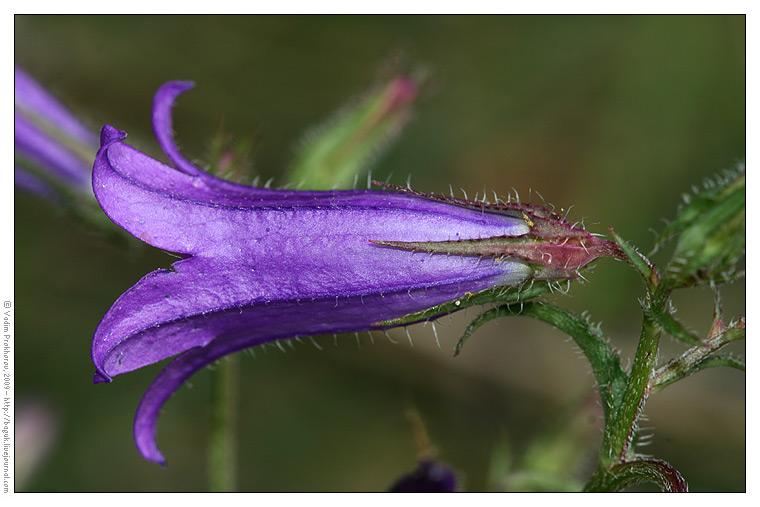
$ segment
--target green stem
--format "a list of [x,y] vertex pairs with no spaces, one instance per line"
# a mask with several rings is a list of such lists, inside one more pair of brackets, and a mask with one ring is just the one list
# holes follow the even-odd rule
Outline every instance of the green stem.
[[679,472],[671,465],[665,461],[654,459],[646,459],[644,460],[637,460],[616,465],[606,472],[597,472],[591,479],[584,488],[584,492],[613,492],[620,491],[629,486],[647,482],[656,484],[664,492],[688,492],[688,487],[686,482]]
[[655,363],[661,335],[661,328],[649,317],[645,315],[643,320],[641,336],[622,401],[605,434],[600,461],[600,467],[608,468],[614,464],[627,461],[630,446],[635,434],[638,419],[649,392],[649,386]]
[[233,354],[220,360],[212,376],[212,431],[209,452],[209,487],[211,492],[235,492],[236,477],[237,419],[239,355]]

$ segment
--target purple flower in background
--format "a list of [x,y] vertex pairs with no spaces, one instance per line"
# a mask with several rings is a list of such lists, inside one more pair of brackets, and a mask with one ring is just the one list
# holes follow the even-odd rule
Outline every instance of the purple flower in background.
[[66,196],[92,198],[91,181],[91,165],[98,147],[96,135],[88,129],[48,92],[21,69],[15,65],[14,70],[14,110],[15,186],[53,201],[57,201]]
[[404,193],[364,190],[340,191],[295,191],[260,189],[220,180],[195,167],[178,152],[171,137],[171,108],[176,97],[193,85],[187,82],[171,82],[158,89],[153,108],[154,129],[160,145],[176,168],[165,165],[121,142],[127,134],[105,125],[93,171],[93,186],[98,202],[111,220],[145,243],[185,256],[168,270],[158,270],[145,276],[115,302],[96,329],[92,350],[97,382],[108,382],[114,376],[181,354],[160,373],[141,401],[133,427],[138,448],[145,458],[164,464],[154,438],[161,404],[193,373],[226,354],[270,341],[301,336],[369,330],[376,322],[409,314],[480,290],[524,282],[532,271],[520,260],[460,255],[433,255],[380,245],[375,242],[452,241],[523,235],[531,229],[523,218],[454,205]]
[[428,458],[420,460],[416,469],[412,472],[398,479],[389,490],[389,492],[400,493],[451,493],[457,491],[458,481],[454,472],[447,466]]

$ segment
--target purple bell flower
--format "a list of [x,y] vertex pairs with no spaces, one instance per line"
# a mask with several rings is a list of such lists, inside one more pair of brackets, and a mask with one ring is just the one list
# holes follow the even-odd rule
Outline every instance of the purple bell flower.
[[158,89],[153,106],[153,127],[160,145],[175,167],[170,167],[123,143],[126,134],[108,125],[102,128],[101,143],[93,168],[93,188],[98,202],[111,220],[149,245],[183,255],[171,268],[150,272],[117,300],[98,325],[92,345],[92,358],[96,367],[95,382],[110,382],[112,377],[178,355],[150,385],[137,410],[133,431],[139,452],[147,459],[165,465],[156,443],[157,420],[161,406],[193,373],[226,354],[271,341],[296,337],[377,329],[374,323],[399,317],[491,287],[519,285],[532,275],[529,264],[510,256],[448,255],[410,250],[399,245],[523,236],[531,230],[525,218],[497,210],[474,209],[413,194],[380,190],[321,191],[270,190],[241,185],[218,179],[197,168],[180,154],[171,138],[171,110],[176,97],[193,86],[188,82],[170,82]]

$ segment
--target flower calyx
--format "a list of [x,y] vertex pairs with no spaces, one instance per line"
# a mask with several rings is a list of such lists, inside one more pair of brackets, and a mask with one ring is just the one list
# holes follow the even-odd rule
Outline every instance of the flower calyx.
[[372,240],[372,243],[383,246],[433,254],[487,257],[496,260],[523,261],[531,267],[533,280],[572,280],[580,277],[580,270],[597,258],[609,256],[624,261],[625,255],[617,244],[586,231],[584,227],[570,222],[545,206],[529,203],[498,200],[494,203],[483,201],[472,201],[421,192],[386,183],[372,182],[381,187],[475,209],[480,209],[485,213],[501,213],[523,219],[530,230],[522,235],[500,236],[475,239],[444,241],[414,242]]

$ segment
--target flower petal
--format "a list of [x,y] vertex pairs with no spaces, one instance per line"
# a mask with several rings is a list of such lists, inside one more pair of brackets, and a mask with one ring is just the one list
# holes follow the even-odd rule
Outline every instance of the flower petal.
[[[493,286],[519,284],[529,275],[529,269],[521,263],[428,255],[385,249],[384,254],[363,263],[351,262],[320,265],[311,258],[281,262],[276,259],[245,263],[199,256],[174,263],[173,270],[159,270],[147,275],[117,300],[98,326],[93,342],[92,357],[97,369],[95,382],[110,381],[112,377],[173,356],[194,347],[205,346],[213,340],[228,340],[244,336],[248,347],[268,341],[296,336],[369,329],[374,322],[411,313]],[[294,322],[290,315],[277,313],[277,308],[293,305],[300,316]],[[381,305],[376,309],[367,302],[380,297]]]
[[153,125],[162,148],[178,168],[169,167],[122,143],[127,134],[107,125],[101,130],[101,145],[93,169],[93,187],[97,200],[110,219],[147,244],[190,256],[173,264],[172,270],[159,270],[147,275],[121,296],[103,318],[93,340],[92,357],[97,369],[94,382],[110,381],[113,376],[180,354],[162,371],[144,396],[135,419],[134,433],[140,451],[147,459],[164,463],[154,438],[160,406],[195,371],[224,355],[269,341],[317,334],[351,332],[372,329],[374,323],[419,311],[490,287],[519,284],[528,278],[532,270],[522,261],[473,256],[435,255],[388,247],[379,243],[451,241],[523,235],[531,231],[527,221],[512,214],[461,206],[410,193],[381,191],[305,191],[260,189],[218,179],[193,166],[178,151],[171,136],[171,109],[177,96],[193,85],[186,82],[171,82],[160,89],[154,102]]
[[[195,323],[202,322],[204,328],[218,331],[221,335],[206,345],[190,349],[170,363],[158,376],[147,390],[137,411],[134,424],[134,435],[139,450],[146,459],[165,465],[164,459],[156,444],[157,421],[162,405],[190,376],[212,362],[230,353],[269,341],[297,336],[351,332],[374,329],[371,323],[386,319],[390,316],[408,313],[415,308],[421,309],[462,296],[465,291],[488,287],[500,281],[492,278],[480,280],[476,283],[455,283],[413,291],[345,297],[328,297],[306,301],[288,300],[257,304],[195,319]],[[193,327],[193,322],[178,322],[172,324],[180,327],[179,335]]]
[[187,81],[171,81],[161,86],[157,91],[154,97],[152,117],[154,132],[161,148],[167,156],[175,165],[179,171],[191,176],[198,176],[206,174],[203,170],[197,167],[184,157],[174,143],[172,132],[172,109],[177,96],[194,87],[194,83]]
[[522,219],[502,214],[464,208],[411,195],[384,191],[331,191],[323,192],[273,191],[229,183],[209,176],[195,177],[181,173],[120,142],[115,129],[106,126],[113,131],[97,155],[93,172],[93,184],[97,199],[109,218],[139,239],[159,248],[181,253],[233,257],[248,257],[251,253],[271,257],[276,247],[296,256],[334,254],[323,250],[338,248],[345,240],[352,244],[366,243],[371,240],[388,241],[441,241],[525,234],[530,228]]

